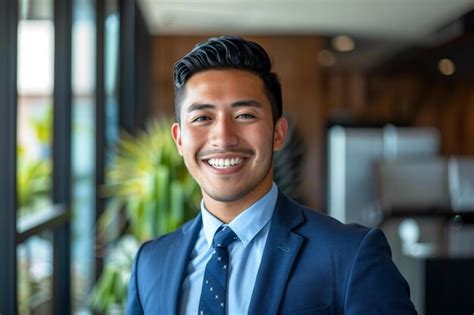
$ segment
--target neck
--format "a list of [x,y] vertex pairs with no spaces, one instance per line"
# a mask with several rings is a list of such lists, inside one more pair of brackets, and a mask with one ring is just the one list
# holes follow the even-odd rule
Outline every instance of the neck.
[[216,217],[220,220],[225,223],[229,223],[236,217],[269,192],[272,186],[272,180],[270,183],[258,189],[254,189],[244,196],[236,200],[230,201],[220,201],[213,199],[209,196],[203,192],[203,199],[207,210]]

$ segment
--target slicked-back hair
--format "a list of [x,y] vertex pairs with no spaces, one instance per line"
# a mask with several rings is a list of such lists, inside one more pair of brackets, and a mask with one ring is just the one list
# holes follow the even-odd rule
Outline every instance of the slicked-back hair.
[[184,95],[186,82],[196,73],[207,70],[219,70],[232,69],[248,71],[257,75],[262,79],[264,86],[265,92],[271,104],[274,124],[282,115],[282,104],[281,85],[277,75],[271,71],[272,65],[270,58],[264,49],[258,44],[252,41],[246,40],[237,36],[222,36],[212,38],[198,44],[187,54],[175,63],[173,76],[175,93],[175,110],[176,120],[180,122],[181,103]]

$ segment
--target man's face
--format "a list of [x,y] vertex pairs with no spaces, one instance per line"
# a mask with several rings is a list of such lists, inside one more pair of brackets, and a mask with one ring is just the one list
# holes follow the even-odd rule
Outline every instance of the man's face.
[[172,127],[172,135],[189,171],[201,188],[205,202],[229,202],[246,207],[252,204],[270,189],[272,181],[272,160],[273,150],[279,149],[283,144],[288,124],[285,119],[279,119],[274,127],[271,106],[265,93],[262,80],[256,75],[247,71],[233,70],[207,70],[193,75],[187,82],[181,104],[180,124],[175,123]]

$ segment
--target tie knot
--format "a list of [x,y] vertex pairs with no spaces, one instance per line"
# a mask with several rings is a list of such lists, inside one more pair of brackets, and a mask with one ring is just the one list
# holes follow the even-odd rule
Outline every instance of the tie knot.
[[213,243],[213,247],[226,248],[227,248],[227,246],[239,238],[236,235],[232,230],[232,229],[227,226],[221,226],[216,232],[214,236]]

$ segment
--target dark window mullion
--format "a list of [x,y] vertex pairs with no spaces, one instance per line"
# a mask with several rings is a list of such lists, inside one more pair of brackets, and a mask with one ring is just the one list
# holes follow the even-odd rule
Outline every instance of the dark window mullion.
[[0,1],[0,93],[1,97],[0,114],[2,121],[0,125],[0,147],[2,151],[0,155],[0,199],[2,204],[0,208],[0,252],[2,256],[0,268],[0,314],[17,314],[16,257],[16,181],[16,153],[17,113],[17,91],[16,87],[17,79],[17,41],[18,7],[17,1]]
[[120,23],[119,64],[119,118],[120,128],[125,130],[130,133],[134,131],[136,124],[135,113],[136,101],[135,92],[136,94],[135,57],[135,20],[136,0],[119,0]]
[[[105,1],[96,1],[96,148],[96,153],[95,162],[96,166],[95,189],[96,200],[95,205],[95,219],[98,220],[103,211],[105,203],[104,198],[100,195],[100,190],[105,182],[105,161],[106,139],[105,132],[106,126],[105,103],[105,13],[106,15]],[[98,279],[102,271],[104,253],[100,252],[96,252],[95,273],[95,279]],[[96,244],[97,251],[104,251],[101,247]]]
[[152,90],[150,82],[151,69],[150,65],[151,61],[151,35],[148,29],[142,11],[137,4],[135,11],[135,72],[135,102],[136,106],[135,123],[138,128],[145,128],[147,120],[150,115],[150,91]]
[[[53,130],[53,202],[62,206],[69,212],[71,208],[71,118],[71,109],[72,89],[71,85],[72,59],[72,0],[54,0],[55,47],[54,66],[54,107]],[[53,284],[53,315],[71,314],[71,268],[70,264],[71,258],[71,227],[69,221],[54,230]]]

